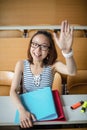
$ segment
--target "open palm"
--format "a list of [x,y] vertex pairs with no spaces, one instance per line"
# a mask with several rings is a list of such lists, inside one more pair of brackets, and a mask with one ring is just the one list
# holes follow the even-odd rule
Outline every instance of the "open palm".
[[66,52],[66,53],[70,51],[72,47],[73,39],[73,28],[70,29],[70,27],[67,21],[63,21],[61,25],[61,30],[60,37],[58,37],[58,36],[55,32],[54,34],[54,38],[57,44],[61,50]]

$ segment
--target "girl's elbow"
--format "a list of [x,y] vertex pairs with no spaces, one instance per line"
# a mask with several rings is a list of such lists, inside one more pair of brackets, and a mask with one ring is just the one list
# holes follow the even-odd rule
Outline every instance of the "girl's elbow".
[[12,95],[13,91],[11,90],[10,89],[9,95],[12,96],[13,94]]
[[16,90],[11,88],[9,94],[11,97],[13,96],[16,91],[14,91]]
[[71,76],[75,76],[77,73],[77,69],[74,70],[69,72],[70,77]]

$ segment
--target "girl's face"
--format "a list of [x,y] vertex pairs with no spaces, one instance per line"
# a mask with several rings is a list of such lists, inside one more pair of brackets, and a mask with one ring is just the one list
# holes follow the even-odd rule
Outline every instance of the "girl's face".
[[46,58],[49,52],[50,42],[49,44],[49,39],[45,36],[43,34],[39,34],[35,36],[32,40],[30,51],[32,58],[33,56],[33,61],[35,61],[42,62],[44,58],[45,59]]

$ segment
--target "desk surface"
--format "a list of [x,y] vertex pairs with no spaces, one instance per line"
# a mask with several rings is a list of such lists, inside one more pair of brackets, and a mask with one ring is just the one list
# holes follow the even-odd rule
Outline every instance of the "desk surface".
[[[87,124],[87,109],[85,113],[81,113],[81,111],[80,113],[81,107],[78,108],[74,110],[71,109],[70,106],[75,103],[82,100],[85,101],[87,101],[87,94],[83,94],[85,95],[61,95],[61,101],[63,106],[64,114],[65,112],[66,121],[57,121],[53,122],[55,121],[44,122],[46,121],[42,122],[36,122],[35,125],[50,125],[54,124],[52,125],[59,124]],[[12,126],[16,125],[14,124],[14,120],[15,116],[16,108],[11,100],[12,99],[8,96],[0,96],[0,126],[10,125],[14,125]]]

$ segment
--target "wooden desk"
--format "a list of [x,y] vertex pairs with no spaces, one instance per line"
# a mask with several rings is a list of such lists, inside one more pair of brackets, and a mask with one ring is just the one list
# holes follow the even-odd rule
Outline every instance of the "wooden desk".
[[[75,110],[73,110],[69,107],[73,104],[77,102],[82,100],[85,101],[87,100],[87,94],[85,95],[63,95],[61,96],[61,100],[63,107],[63,108],[65,115],[67,121],[57,121],[53,122],[55,121],[44,122],[46,121],[42,122],[36,122],[34,125],[35,129],[40,127],[43,128],[47,129],[51,128],[52,129],[56,128],[56,129],[62,126],[62,128],[72,128],[70,127],[74,128],[73,127],[79,128],[77,127],[86,127],[87,129],[87,109],[85,113],[81,113],[81,111],[80,113],[81,107],[80,107]],[[6,127],[12,126],[16,128],[17,128],[19,127],[14,124],[14,120],[16,109],[16,108],[12,102],[10,97],[8,96],[0,96],[0,130],[1,130],[2,127],[5,126],[3,127],[8,126]]]

